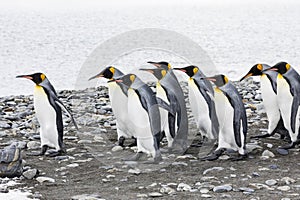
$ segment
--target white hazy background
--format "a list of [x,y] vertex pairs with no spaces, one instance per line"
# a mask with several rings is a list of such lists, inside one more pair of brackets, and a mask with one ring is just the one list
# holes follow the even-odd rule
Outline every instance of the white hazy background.
[[[185,1],[157,0],[145,1],[131,0],[127,1],[113,0],[108,1],[94,0],[54,0],[50,1],[36,0],[10,0],[0,2],[0,96],[23,94],[31,94],[34,86],[30,81],[15,79],[16,75],[38,72],[44,72],[48,77],[56,89],[73,89],[79,69],[91,52],[104,41],[124,32],[142,28],[160,28],[175,31],[188,37],[200,45],[208,54],[220,72],[226,74],[233,80],[237,80],[249,70],[256,63],[267,63],[272,65],[280,61],[287,61],[300,72],[300,2],[295,0],[279,1],[253,1],[223,0],[201,1],[191,0]],[[116,59],[114,65],[130,68],[134,66],[138,68],[151,58],[155,61],[165,60],[178,67],[183,67],[188,64],[173,55],[154,50],[134,52]]]

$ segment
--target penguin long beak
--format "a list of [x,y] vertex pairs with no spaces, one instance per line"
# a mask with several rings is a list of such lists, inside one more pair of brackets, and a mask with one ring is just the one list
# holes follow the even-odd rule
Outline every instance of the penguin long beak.
[[210,80],[208,81],[216,82],[216,81],[215,77],[203,77],[200,79]]
[[261,72],[270,71],[278,71],[278,68],[274,67],[273,67],[266,69]]
[[147,63],[151,64],[159,68],[160,67],[162,66],[156,62],[148,61]]
[[18,78],[25,78],[31,80],[33,79],[33,77],[29,75],[19,75],[15,77]]
[[182,68],[173,68],[173,70],[175,70],[182,71],[182,72],[186,73],[186,70]]
[[115,82],[120,83],[124,81],[120,79],[112,79],[110,80],[106,83]]
[[89,81],[96,78],[100,78],[104,76],[102,73],[100,73],[88,79],[88,81]]
[[243,77],[239,80],[241,81],[253,75],[253,73],[249,73],[247,74]]
[[140,68],[139,70],[148,72],[154,74],[154,71],[151,69]]

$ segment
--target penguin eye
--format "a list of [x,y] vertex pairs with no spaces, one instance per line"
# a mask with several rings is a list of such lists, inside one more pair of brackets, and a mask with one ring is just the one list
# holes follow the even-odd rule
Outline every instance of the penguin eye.
[[291,67],[290,64],[289,65],[287,62],[286,67],[287,72],[290,68]]
[[135,75],[130,75],[130,78],[131,82],[134,82],[135,79]]
[[43,74],[41,74],[40,77],[42,81],[44,80],[46,76]]
[[162,70],[161,73],[163,78],[166,74],[166,70]]
[[261,64],[258,64],[257,67],[258,70],[262,71],[263,67]]
[[198,71],[198,68],[194,67],[196,68],[193,68],[193,72],[195,75]]
[[114,67],[110,67],[109,70],[110,70],[113,75],[115,71],[115,68]]

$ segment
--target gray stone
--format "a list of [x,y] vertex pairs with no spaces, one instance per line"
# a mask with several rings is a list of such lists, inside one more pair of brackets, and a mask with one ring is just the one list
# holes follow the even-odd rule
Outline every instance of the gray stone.
[[281,155],[288,155],[289,153],[289,151],[285,149],[279,148],[277,148],[276,151]]
[[222,167],[211,167],[213,168],[206,169],[203,173],[203,175],[205,175],[210,172],[213,171],[221,171],[225,169]]
[[164,195],[158,192],[151,192],[153,193],[149,193],[148,196],[151,197],[155,198],[156,197],[161,197]]
[[160,193],[171,195],[176,193],[176,191],[172,188],[168,186],[165,186],[160,189]]
[[37,175],[38,171],[37,169],[30,169],[28,170],[24,172],[23,171],[23,176],[27,179],[32,179]]
[[289,191],[291,189],[290,186],[280,186],[276,188],[279,190],[282,191]]
[[214,196],[207,194],[201,194],[201,197],[204,198],[212,198]]
[[228,192],[232,190],[232,186],[230,185],[222,185],[218,186],[215,186],[213,189],[214,192],[219,193],[224,192]]
[[250,188],[244,187],[240,187],[239,190],[243,192],[251,193],[255,192],[255,190]]
[[5,121],[0,121],[0,128],[6,129],[10,129],[12,127]]
[[54,183],[55,181],[55,179],[49,177],[45,177],[42,176],[38,177],[35,179],[40,183],[47,182]]
[[82,195],[77,195],[70,198],[73,200],[106,200],[102,198],[97,194],[80,194]]
[[40,149],[41,147],[41,146],[40,142],[34,141],[29,141],[27,144],[27,148],[33,150]]
[[173,162],[172,165],[175,166],[181,166],[179,165],[184,166],[188,166],[188,164],[184,162]]
[[277,184],[277,181],[273,179],[269,179],[271,180],[266,180],[265,183],[270,186],[273,186]]
[[138,175],[141,173],[141,170],[137,168],[133,169],[129,169],[128,172],[129,173],[133,174]]
[[67,166],[67,167],[72,168],[78,167],[80,165],[77,163],[73,163],[68,165]]
[[268,150],[265,150],[262,154],[263,157],[271,157],[271,158],[275,157],[274,153]]
[[112,149],[113,152],[122,151],[123,149],[123,147],[118,145],[116,147],[115,145]]
[[190,191],[192,189],[191,186],[190,186],[187,184],[183,183],[179,183],[177,187],[177,191],[181,192],[182,191]]
[[289,184],[297,182],[296,181],[296,180],[289,177],[284,177],[280,180],[283,182],[285,182],[285,184],[289,185]]

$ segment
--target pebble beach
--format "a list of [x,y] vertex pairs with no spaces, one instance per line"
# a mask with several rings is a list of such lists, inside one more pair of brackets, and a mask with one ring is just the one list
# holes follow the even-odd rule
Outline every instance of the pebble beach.
[[[189,134],[190,148],[183,154],[162,153],[163,161],[158,164],[143,164],[131,161],[121,161],[123,157],[133,154],[135,147],[121,147],[117,146],[116,122],[111,109],[106,87],[102,86],[78,91],[72,90],[66,90],[58,91],[58,96],[72,112],[79,127],[77,131],[68,117],[64,116],[65,129],[64,134],[64,141],[67,151],[66,155],[51,158],[46,156],[35,157],[26,155],[26,153],[39,150],[40,146],[39,135],[39,125],[34,113],[32,95],[7,96],[0,98],[1,118],[0,123],[1,149],[15,141],[22,150],[24,168],[22,177],[12,179],[0,178],[0,199],[26,198],[31,199],[146,199],[151,198],[174,199],[248,199],[255,200],[271,198],[276,199],[300,199],[300,179],[297,159],[299,152],[298,148],[290,150],[288,155],[281,155],[276,152],[277,147],[286,143],[277,134],[272,137],[263,139],[250,139],[250,136],[266,133],[268,123],[262,102],[258,82],[250,78],[245,81],[234,83],[243,97],[248,119],[247,149],[250,155],[247,160],[234,162],[230,160],[230,154],[225,154],[215,161],[200,161],[199,157],[206,155],[212,148],[211,144],[204,142],[202,146],[192,145],[198,143],[200,139],[188,105],[189,115]],[[187,84],[182,81],[181,85],[187,98]],[[166,148],[166,141],[162,140],[162,148]]]

